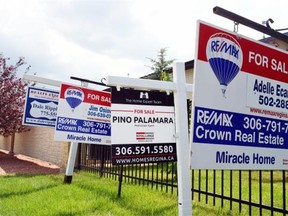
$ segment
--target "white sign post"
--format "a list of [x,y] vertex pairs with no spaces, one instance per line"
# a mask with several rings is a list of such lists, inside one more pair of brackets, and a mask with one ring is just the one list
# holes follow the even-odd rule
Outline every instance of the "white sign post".
[[80,87],[64,84],[61,85],[61,86],[55,130],[55,140],[64,141],[71,141],[69,156],[64,182],[67,183],[71,183],[72,179],[76,155],[77,154],[78,142],[85,143],[110,145],[110,133],[111,129],[110,120],[111,116],[110,105],[110,93],[106,92],[89,89],[85,87]]
[[153,90],[173,91],[174,93],[175,110],[176,120],[176,134],[175,134],[177,150],[178,165],[177,169],[178,179],[178,215],[183,216],[192,215],[192,198],[191,193],[190,172],[190,168],[189,159],[190,151],[188,137],[188,124],[186,120],[188,119],[187,112],[187,92],[192,93],[192,84],[186,84],[185,73],[185,68],[184,63],[175,63],[173,66],[173,76],[174,82],[157,81],[153,80],[139,79],[129,78],[110,76],[107,77],[107,85],[111,86],[122,87],[129,87],[137,89],[144,89],[142,88]]

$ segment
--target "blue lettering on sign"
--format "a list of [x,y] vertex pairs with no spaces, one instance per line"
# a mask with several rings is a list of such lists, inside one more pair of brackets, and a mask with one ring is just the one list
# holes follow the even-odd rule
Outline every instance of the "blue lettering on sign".
[[75,96],[82,97],[83,95],[84,94],[80,91],[76,89],[67,89],[66,94],[70,96]]
[[[194,113],[193,142],[195,143],[228,145],[237,146],[243,146],[271,148],[288,149],[288,139],[286,134],[288,133],[288,121],[244,114],[225,111],[205,108],[199,107],[195,107]],[[226,152],[222,153],[218,153],[217,160],[222,162],[226,156]],[[273,158],[269,161],[273,164]],[[231,156],[231,158],[236,158],[236,156]]]
[[80,136],[78,136],[74,134],[68,134],[67,137],[68,140],[82,141],[86,141],[86,137],[82,135]]
[[245,153],[244,152],[240,154],[229,154],[229,152],[227,151],[221,151],[223,152],[217,151],[216,154],[216,163],[220,163],[237,164],[249,164],[250,160],[250,156]]
[[56,124],[56,130],[59,131],[71,132],[83,134],[103,135],[104,136],[111,136],[111,123],[93,121],[87,120],[76,119],[64,117],[57,117]]
[[227,53],[232,56],[233,56],[238,59],[239,57],[239,48],[238,48],[233,44],[228,44],[228,43],[224,41],[215,40],[211,42],[211,51],[214,52],[220,52]]
[[197,113],[197,122],[199,122],[208,125],[212,124],[213,125],[225,126],[229,127],[233,127],[232,121],[233,115],[233,114],[224,113],[220,112],[217,112],[213,110],[201,110],[199,109]]
[[101,140],[100,138],[96,138],[88,136],[87,141],[92,142],[99,142],[100,144]]
[[74,119],[63,117],[58,117],[57,120],[58,123],[65,125],[72,125],[77,126],[78,119]]
[[253,156],[253,164],[267,164],[267,165],[271,164],[275,164],[275,157],[271,156],[264,156],[257,154],[259,153],[254,153]]
[[239,154],[231,154],[230,152],[226,151],[216,151],[216,163],[223,164],[249,164],[251,161],[253,164],[268,165],[275,164],[275,157],[273,156],[265,156],[261,155],[258,153],[253,153],[251,158],[248,154],[244,152]]

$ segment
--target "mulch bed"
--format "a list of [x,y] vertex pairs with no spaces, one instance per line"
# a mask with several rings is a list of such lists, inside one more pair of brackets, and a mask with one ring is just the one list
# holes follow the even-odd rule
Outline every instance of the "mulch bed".
[[9,154],[8,152],[0,151],[0,175],[7,175],[28,174],[55,174],[60,172],[60,168],[50,163],[22,155],[18,154],[12,155],[14,154]]

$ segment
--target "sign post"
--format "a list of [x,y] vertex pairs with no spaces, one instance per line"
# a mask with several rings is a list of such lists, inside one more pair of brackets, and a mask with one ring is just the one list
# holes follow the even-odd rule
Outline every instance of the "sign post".
[[173,68],[173,79],[176,84],[176,91],[174,92],[175,102],[176,124],[176,135],[175,133],[177,150],[178,160],[177,166],[178,188],[178,201],[179,215],[184,216],[188,215],[192,215],[192,199],[191,194],[190,171],[190,163],[189,165],[190,157],[190,151],[188,133],[188,125],[187,106],[187,92],[184,83],[186,83],[185,72],[185,64],[176,64]]
[[74,169],[76,157],[79,143],[77,142],[71,142],[70,144],[70,148],[69,152],[67,165],[65,173],[64,182],[65,183],[69,184],[73,181],[72,180]]
[[[90,143],[110,144],[110,93],[85,88],[87,85],[87,80],[81,82],[82,87],[74,86],[71,84],[62,84],[60,81],[24,74],[23,79],[34,82],[60,87],[64,86],[60,100],[60,112],[58,106],[56,124],[56,129],[58,129],[57,136],[59,140],[66,141],[70,141],[70,148],[66,170],[65,174],[64,183],[71,183],[72,181],[73,174],[78,146],[78,141]],[[85,112],[79,111],[74,109],[82,103],[82,99],[84,100],[83,104]],[[49,94],[45,91],[40,91],[39,94]],[[89,94],[90,100],[83,98]],[[54,115],[56,113],[48,113],[44,110],[46,114]],[[66,113],[70,111],[70,116]],[[58,114],[61,114],[60,118],[58,118]],[[67,98],[65,102],[66,96],[71,98]],[[71,104],[65,104],[69,102]],[[98,122],[95,122],[96,118]],[[76,132],[76,135],[72,134]],[[69,91],[66,92],[67,88]]]
[[55,140],[62,141],[69,141],[71,142],[68,160],[64,181],[64,183],[71,183],[73,174],[74,165],[78,147],[78,142],[92,144],[97,144],[110,145],[111,141],[111,127],[110,120],[111,116],[110,103],[110,93],[108,92],[92,90],[85,87],[81,87],[63,84],[61,86],[55,130]]
[[120,197],[121,193],[123,174],[123,164],[151,163],[164,162],[170,162],[177,161],[175,134],[175,115],[173,95],[174,94],[165,92],[129,89],[122,89],[118,90],[114,87],[111,92],[111,110],[112,114],[111,119],[111,144],[111,157],[113,165],[121,165],[119,178],[118,197]]
[[192,199],[191,192],[190,173],[190,169],[189,160],[190,152],[188,138],[188,124],[185,120],[187,119],[187,92],[192,93],[192,84],[186,84],[185,75],[185,68],[184,63],[175,63],[173,66],[173,78],[174,82],[170,82],[150,80],[129,78],[110,76],[107,77],[107,85],[111,86],[115,86],[118,88],[125,87],[129,87],[137,89],[148,89],[152,90],[173,91],[174,93],[175,110],[176,122],[176,132],[175,134],[177,150],[178,165],[177,169],[178,175],[178,214],[181,216],[192,215]]
[[[71,142],[70,144],[70,148],[67,165],[64,179],[64,183],[71,183],[73,174],[76,156],[77,152],[78,144],[77,142]],[[25,74],[23,77],[23,79],[34,82],[36,82],[53,86],[59,87],[61,86],[61,82],[56,80],[49,79],[35,76]],[[55,126],[55,120],[53,123],[53,126]],[[58,99],[57,101],[57,106],[58,104]],[[56,119],[56,116],[55,117]]]

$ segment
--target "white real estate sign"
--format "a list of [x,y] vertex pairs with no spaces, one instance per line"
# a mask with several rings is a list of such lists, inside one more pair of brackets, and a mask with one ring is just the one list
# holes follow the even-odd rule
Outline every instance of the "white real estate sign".
[[259,170],[284,169],[288,168],[288,82],[288,56],[286,52],[262,43],[219,28],[203,22],[198,21],[198,40],[196,50],[193,105],[192,112],[192,153],[191,168],[196,169],[255,169]]
[[124,164],[158,162],[176,161],[176,142],[174,134],[175,134],[175,115],[173,94],[167,95],[166,92],[152,91],[145,91],[126,89],[122,89],[118,92],[114,87],[112,90],[112,102],[111,106],[112,116],[111,122],[112,128],[111,132],[112,152],[112,162],[117,165]]
[[99,144],[110,145],[111,141],[111,125],[110,121],[111,117],[111,104],[110,99],[111,95],[110,92],[100,91],[90,89],[82,87],[65,84],[62,84],[61,86],[55,130],[55,140],[60,141],[80,142],[82,143]]
[[50,90],[41,88],[32,87],[28,87],[27,89],[24,110],[23,121],[23,125],[35,126],[54,127],[55,127],[55,122],[56,120],[58,103],[59,91]]

